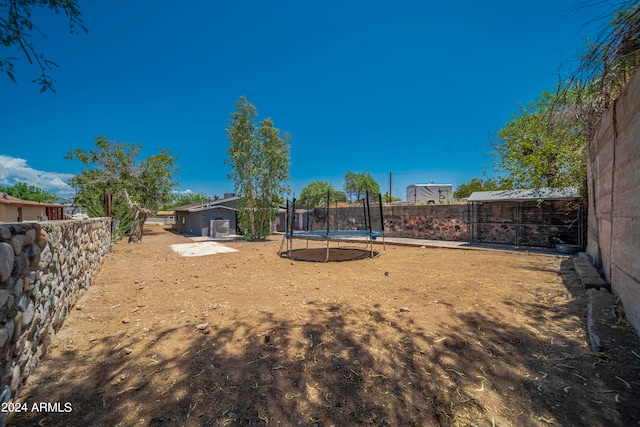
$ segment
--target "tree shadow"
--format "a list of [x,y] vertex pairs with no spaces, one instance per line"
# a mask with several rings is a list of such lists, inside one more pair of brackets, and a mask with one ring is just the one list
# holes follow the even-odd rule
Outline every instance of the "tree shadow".
[[[204,327],[171,327],[145,332],[121,332],[71,348],[50,364],[61,370],[40,375],[39,386],[23,399],[28,402],[72,402],[72,413],[22,413],[12,419],[10,425],[88,426],[117,425],[189,426],[220,425],[292,425],[315,426],[376,425],[548,425],[627,425],[638,418],[638,412],[625,414],[594,402],[615,398],[623,402],[637,397],[621,383],[613,384],[598,376],[600,359],[579,347],[582,340],[569,337],[556,323],[580,310],[571,303],[560,306],[518,303],[522,311],[542,311],[542,317],[532,316],[528,327],[515,327],[486,311],[452,313],[450,321],[434,325],[409,311],[376,306],[365,308],[336,303],[316,302],[306,305],[302,313],[285,318],[269,311],[251,313]],[[82,370],[85,351],[102,353],[99,364]],[[496,304],[516,304],[500,300]]]

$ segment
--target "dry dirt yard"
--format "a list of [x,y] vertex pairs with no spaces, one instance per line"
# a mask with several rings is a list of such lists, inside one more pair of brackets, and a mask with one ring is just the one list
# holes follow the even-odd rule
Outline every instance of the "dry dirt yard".
[[371,425],[414,426],[638,426],[640,415],[640,353],[637,337],[623,319],[612,322],[604,353],[591,353],[586,338],[586,297],[569,258],[509,252],[388,246],[385,254],[375,259],[328,263],[293,261],[278,256],[280,236],[261,243],[235,242],[224,243],[238,252],[183,258],[170,249],[171,244],[192,242],[159,226],[147,227],[142,244],[117,243],[93,285],[79,301],[19,399],[23,402],[70,402],[71,413],[19,413],[8,420],[11,426],[210,426],[222,425],[275,426],[348,426]]

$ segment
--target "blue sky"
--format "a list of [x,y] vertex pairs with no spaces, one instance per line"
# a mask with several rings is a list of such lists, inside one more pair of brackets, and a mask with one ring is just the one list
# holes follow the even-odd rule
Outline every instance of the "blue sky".
[[[69,34],[65,16],[41,12],[32,17],[41,32],[33,35],[35,46],[60,66],[51,73],[56,80],[57,94],[43,93],[31,81],[39,71],[21,58],[16,84],[0,75],[0,185],[11,185],[21,180],[64,195],[71,191],[63,182],[81,169],[78,162],[62,159],[69,148],[91,149],[98,134],[113,140],[142,144],[144,157],[166,147],[178,158],[180,189],[217,195],[233,191],[233,183],[228,180],[226,127],[237,100],[244,95],[256,107],[260,118],[271,117],[278,128],[291,134],[291,187],[296,195],[309,181],[324,180],[341,189],[346,171],[369,171],[388,192],[390,172],[393,176],[393,195],[404,200],[406,185],[431,182],[460,185],[491,171],[488,142],[518,109],[518,103],[526,104],[558,81],[558,73],[569,70],[585,47],[584,38],[594,38],[604,22],[590,23],[613,5],[606,2],[580,9],[580,2],[564,0],[528,2],[500,1],[479,2],[375,1],[192,1],[179,4],[172,0],[79,1],[88,34]],[[20,52],[0,48],[0,57],[20,56]]]

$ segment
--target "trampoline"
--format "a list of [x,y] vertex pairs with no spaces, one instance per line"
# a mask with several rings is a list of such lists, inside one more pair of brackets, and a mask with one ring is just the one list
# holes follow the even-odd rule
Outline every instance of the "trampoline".
[[[304,211],[304,218],[296,209],[296,198],[291,202],[287,200],[285,216],[285,233],[280,248],[279,255],[294,260],[322,262],[335,261],[343,261],[370,258],[376,258],[386,252],[384,225],[381,196],[377,195],[373,196],[366,192],[361,206],[344,208],[330,207],[331,193],[327,192],[326,206],[315,208],[311,211]],[[382,242],[382,251],[374,251],[374,244],[379,238]],[[304,247],[295,247],[293,243],[297,240],[305,241]],[[320,247],[310,246],[310,242],[320,242],[324,245]],[[360,242],[360,247],[354,246]],[[332,241],[337,244],[332,246]]]

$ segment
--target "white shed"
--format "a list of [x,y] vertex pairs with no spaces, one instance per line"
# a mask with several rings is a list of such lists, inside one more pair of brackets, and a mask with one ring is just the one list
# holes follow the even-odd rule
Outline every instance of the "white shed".
[[417,184],[411,185],[406,188],[406,199],[409,204],[417,204],[421,203],[430,204],[451,203],[453,199],[453,184],[437,184],[431,183],[429,184]]

